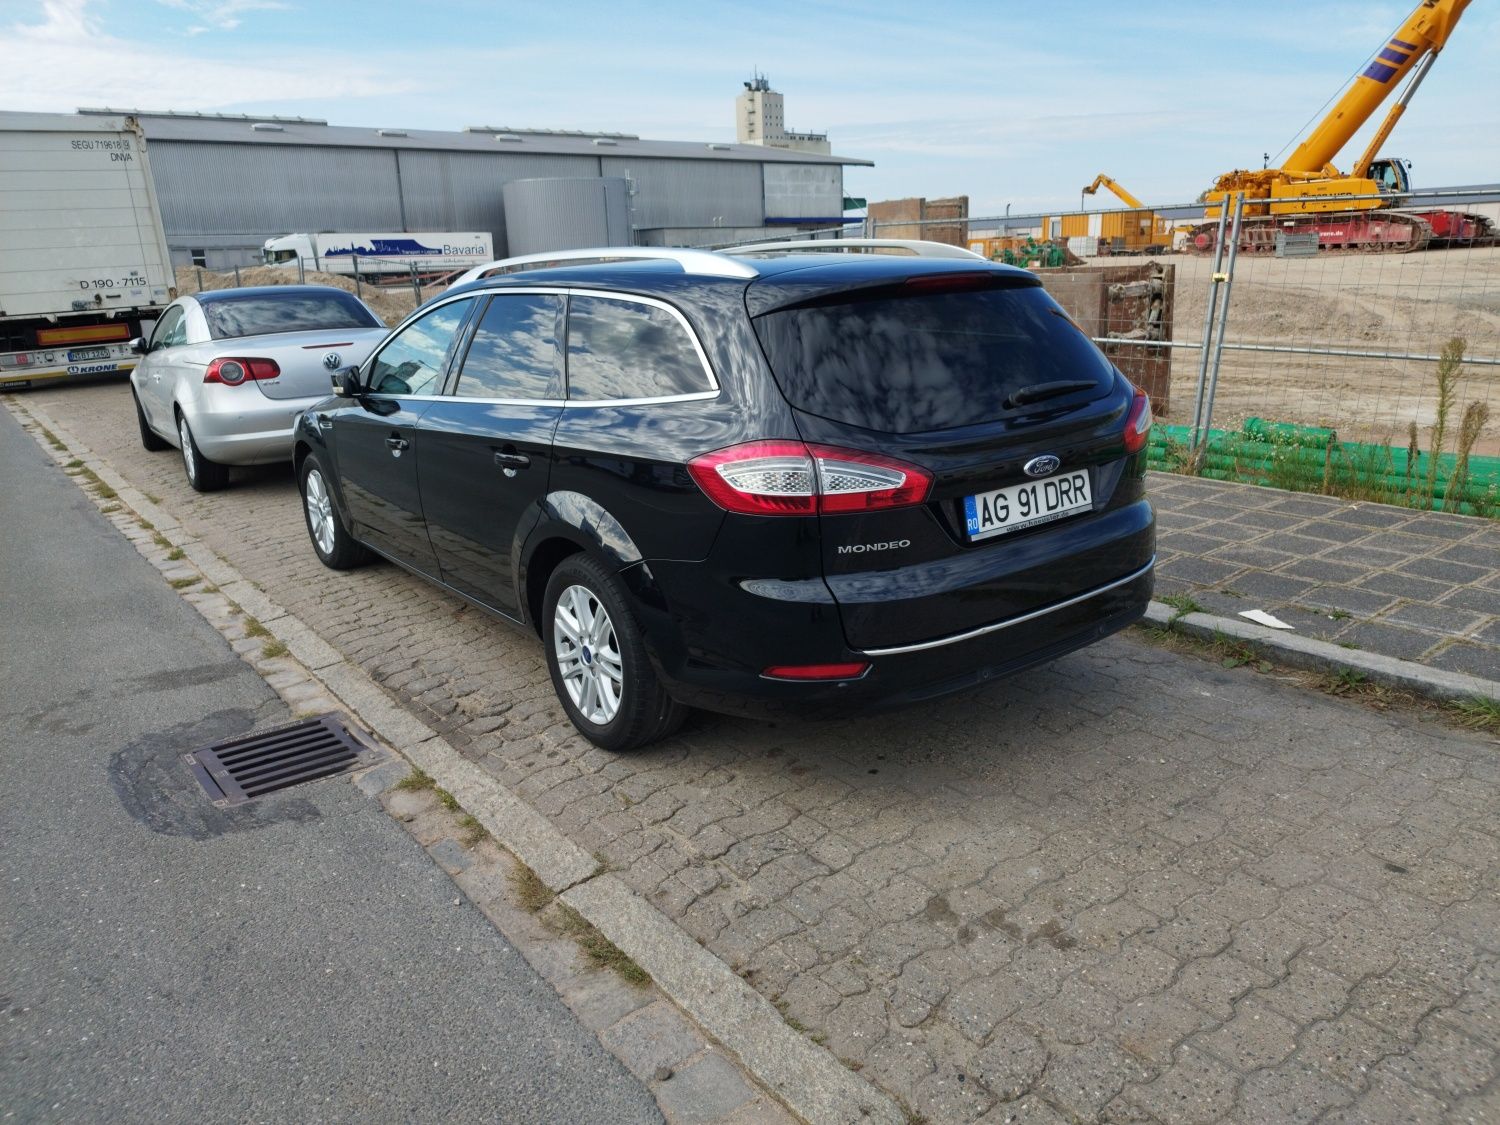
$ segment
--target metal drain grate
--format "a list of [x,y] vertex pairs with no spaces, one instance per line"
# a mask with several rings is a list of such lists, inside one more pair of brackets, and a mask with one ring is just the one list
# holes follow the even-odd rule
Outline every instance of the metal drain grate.
[[359,768],[375,752],[335,714],[324,715],[240,737],[223,740],[183,755],[185,761],[214,804],[220,807],[234,806],[303,783]]

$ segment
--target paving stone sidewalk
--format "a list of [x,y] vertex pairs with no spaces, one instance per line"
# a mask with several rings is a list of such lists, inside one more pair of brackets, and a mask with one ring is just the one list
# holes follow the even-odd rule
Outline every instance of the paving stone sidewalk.
[[1156,597],[1187,594],[1208,612],[1230,617],[1251,609],[1266,610],[1308,636],[1442,669],[1500,681],[1500,521],[1402,508],[1154,472],[1147,485],[1159,519],[1159,562]]
[[[290,471],[238,472],[229,491],[200,497],[185,486],[177,457],[141,451],[127,395],[112,385],[27,396],[351,662],[780,1007],[790,1023],[931,1122],[1500,1122],[1500,748],[1495,739],[1451,728],[1431,715],[1373,711],[1246,668],[1229,669],[1155,646],[1128,632],[982,691],[893,714],[820,724],[771,724],[698,714],[678,737],[638,755],[606,755],[576,737],[554,701],[538,644],[389,565],[338,576],[321,568],[309,547]],[[1207,482],[1166,480],[1159,494],[1165,516],[1256,529],[1235,516],[1280,520],[1271,504],[1310,499],[1256,490],[1266,503],[1175,515],[1212,498],[1168,495]],[[1377,530],[1354,521],[1355,542]]]

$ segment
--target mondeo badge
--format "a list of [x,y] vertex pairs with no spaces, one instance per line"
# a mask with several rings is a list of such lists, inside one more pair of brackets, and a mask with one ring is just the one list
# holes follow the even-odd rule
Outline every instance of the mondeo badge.
[[328,369],[332,371],[338,369],[341,365],[341,358],[338,352],[330,352],[325,354],[322,361],[323,365]]
[[1056,471],[1060,465],[1060,459],[1056,455],[1044,454],[1036,457],[1027,462],[1023,467],[1024,472],[1029,476],[1036,478],[1044,477]]

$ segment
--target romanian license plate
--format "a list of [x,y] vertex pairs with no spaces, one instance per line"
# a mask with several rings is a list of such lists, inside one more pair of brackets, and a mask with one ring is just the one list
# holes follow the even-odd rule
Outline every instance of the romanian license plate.
[[111,358],[110,349],[102,347],[69,350],[67,357],[69,362],[77,362]]
[[966,497],[964,503],[967,533],[972,541],[999,535],[1053,520],[1092,507],[1089,473],[1085,469],[1048,479],[1029,482]]

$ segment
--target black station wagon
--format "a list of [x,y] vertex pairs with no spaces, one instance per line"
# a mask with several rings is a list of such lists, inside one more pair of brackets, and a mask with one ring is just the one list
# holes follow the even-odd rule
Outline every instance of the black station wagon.
[[739,714],[848,712],[929,699],[1047,660],[1116,632],[1142,615],[1153,585],[1154,517],[1142,486],[1151,408],[1028,273],[933,244],[902,244],[907,253],[829,253],[825,243],[727,252],[608,249],[514,259],[418,308],[357,368],[335,374],[336,395],[300,415],[294,454],[311,542],[325,565],[344,570],[380,554],[499,616],[540,633],[558,697],[577,729],[600,747],[628,751],[671,733],[689,706]]

